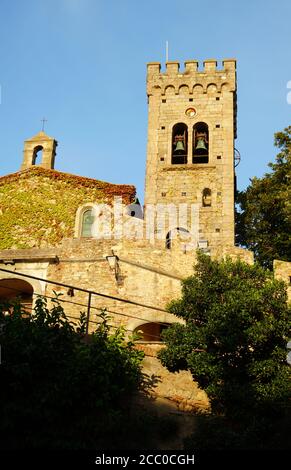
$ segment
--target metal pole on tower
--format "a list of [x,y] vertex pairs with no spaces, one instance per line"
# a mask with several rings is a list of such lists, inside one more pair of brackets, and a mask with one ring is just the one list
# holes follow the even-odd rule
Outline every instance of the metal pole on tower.
[[168,45],[168,41],[166,41],[166,61],[167,63],[169,59],[168,55],[169,49]]

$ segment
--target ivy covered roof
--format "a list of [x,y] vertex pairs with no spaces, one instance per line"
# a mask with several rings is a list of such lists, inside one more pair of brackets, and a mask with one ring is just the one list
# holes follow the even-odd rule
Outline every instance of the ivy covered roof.
[[89,203],[102,203],[111,204],[114,197],[122,197],[122,201],[126,206],[134,201],[136,191],[134,186],[113,184],[89,178],[61,172],[36,166],[34,166],[26,170],[0,177],[0,250],[36,248],[46,248],[56,246],[65,238],[73,238],[77,211],[80,206]]

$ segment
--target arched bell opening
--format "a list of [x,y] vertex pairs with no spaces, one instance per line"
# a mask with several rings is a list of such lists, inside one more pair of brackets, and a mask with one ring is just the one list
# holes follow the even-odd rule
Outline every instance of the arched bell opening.
[[33,151],[32,161],[32,165],[39,165],[42,163],[43,157],[43,147],[40,145],[39,145],[35,147]]
[[187,164],[188,142],[188,129],[185,123],[178,123],[173,126],[172,135],[172,164]]
[[[31,314],[32,310],[33,298],[33,293],[34,291],[32,285],[26,281],[16,278],[12,278],[10,279],[4,279],[0,280],[0,304],[13,304],[14,302],[19,301],[23,309],[26,313]],[[13,307],[7,309],[7,314],[13,313]]]
[[161,333],[171,325],[169,324],[162,324],[153,322],[149,322],[141,325],[136,328],[135,328],[134,332],[139,334],[140,337],[138,341],[143,342],[162,342]]
[[208,163],[209,159],[209,132],[207,124],[202,122],[199,122],[194,125],[193,130],[193,144],[192,161],[195,165],[195,163]]

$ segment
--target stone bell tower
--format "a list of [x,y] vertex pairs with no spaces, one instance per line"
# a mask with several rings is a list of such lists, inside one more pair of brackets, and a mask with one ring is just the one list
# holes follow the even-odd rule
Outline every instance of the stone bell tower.
[[[236,136],[236,60],[232,59],[223,60],[223,68],[218,69],[216,60],[205,60],[200,70],[197,61],[186,61],[184,70],[180,71],[179,62],[167,62],[165,72],[161,72],[161,64],[156,62],[149,63],[147,67],[148,123],[148,138],[145,195],[145,204],[196,204],[199,215],[199,222],[197,230],[198,246],[206,248],[211,252],[220,246],[234,246],[234,140]],[[169,230],[180,227],[169,227]]]
[[44,131],[40,131],[37,135],[25,141],[24,145],[23,160],[21,167],[21,171],[33,166],[38,166],[42,167],[46,169],[54,169],[54,165],[56,152],[57,142],[54,138],[47,136]]

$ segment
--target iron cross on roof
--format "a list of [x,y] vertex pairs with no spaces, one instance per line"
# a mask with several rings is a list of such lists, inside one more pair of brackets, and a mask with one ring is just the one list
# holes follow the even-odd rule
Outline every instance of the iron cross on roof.
[[45,122],[47,122],[47,119],[44,118],[41,120],[42,124],[42,130],[44,133]]

